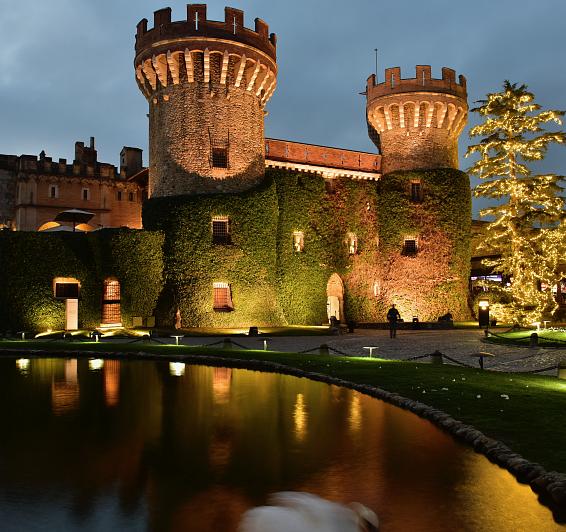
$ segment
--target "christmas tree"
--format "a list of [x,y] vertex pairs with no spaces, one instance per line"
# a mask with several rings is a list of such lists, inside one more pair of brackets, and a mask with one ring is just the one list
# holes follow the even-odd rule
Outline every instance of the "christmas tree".
[[560,283],[559,260],[565,249],[564,199],[561,194],[563,176],[552,174],[534,174],[528,163],[543,160],[550,144],[565,142],[566,136],[562,131],[548,132],[541,126],[553,122],[560,125],[564,112],[553,110],[541,110],[541,106],[534,102],[534,94],[528,91],[525,85],[518,86],[505,81],[503,91],[486,95],[488,99],[478,102],[480,106],[472,110],[482,117],[483,123],[472,128],[469,137],[482,137],[479,143],[469,146],[466,157],[478,153],[481,158],[467,171],[483,180],[474,190],[474,196],[495,200],[495,205],[480,211],[480,216],[490,219],[481,248],[500,251],[500,258],[484,262],[495,270],[511,278],[510,302],[501,318],[506,321],[527,325],[550,318],[558,307],[552,289]]

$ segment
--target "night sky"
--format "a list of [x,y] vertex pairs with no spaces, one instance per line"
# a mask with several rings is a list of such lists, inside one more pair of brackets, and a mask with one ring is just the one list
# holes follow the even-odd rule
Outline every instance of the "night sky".
[[[366,78],[375,70],[375,48],[379,48],[379,74],[382,79],[385,67],[401,66],[403,77],[414,77],[415,64],[432,64],[434,77],[440,77],[440,68],[447,65],[468,78],[469,104],[500,88],[504,80],[527,84],[543,107],[566,110],[566,42],[564,38],[566,0],[540,0],[529,3],[515,0],[476,0],[468,2],[449,0],[357,0],[346,2],[336,0],[232,1],[228,4],[244,10],[246,27],[252,27],[255,16],[264,19],[278,36],[278,87],[268,106],[266,136],[359,150],[376,151],[367,136],[365,120],[365,98],[359,95],[365,88]],[[119,150],[125,145],[142,147],[147,165],[147,104],[136,85],[133,67],[135,26],[140,19],[147,18],[153,26],[153,11],[170,5],[174,21],[186,17],[186,2],[146,0],[0,0],[0,154],[38,154],[43,148],[52,158],[73,158],[74,142],[96,136],[100,160],[118,165]],[[566,174],[566,147],[552,148],[542,169]],[[225,0],[208,2],[208,17],[223,21]],[[464,170],[471,163],[462,156],[469,141],[466,129],[461,139],[461,166]]]

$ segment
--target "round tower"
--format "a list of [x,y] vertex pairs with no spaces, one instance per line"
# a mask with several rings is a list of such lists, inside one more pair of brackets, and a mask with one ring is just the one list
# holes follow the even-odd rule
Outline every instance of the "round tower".
[[154,27],[148,30],[148,22],[145,18],[137,25],[135,68],[138,85],[149,102],[149,197],[216,192],[238,192],[254,186],[263,178],[265,170],[264,107],[276,88],[276,35],[270,34],[265,21],[255,18],[255,31],[244,27],[244,13],[226,6],[224,22],[208,20],[205,4],[189,4],[186,20],[172,23],[170,7],[154,12]]
[[458,138],[466,123],[468,110],[467,101],[466,80],[464,76],[460,75],[457,82],[454,69],[442,68],[442,79],[432,79],[431,74],[431,66],[420,65],[416,67],[416,78],[401,79],[400,67],[385,69],[385,81],[376,85],[376,75],[369,76],[367,87],[367,118],[370,125],[378,132],[382,157],[382,170],[384,174],[399,170],[407,170],[445,168],[458,168]]

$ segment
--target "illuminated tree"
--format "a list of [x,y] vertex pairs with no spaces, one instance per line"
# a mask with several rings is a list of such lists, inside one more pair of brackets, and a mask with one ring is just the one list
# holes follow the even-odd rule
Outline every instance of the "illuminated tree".
[[559,283],[558,262],[565,245],[564,200],[560,184],[564,177],[554,174],[533,174],[527,163],[542,160],[550,144],[566,142],[566,135],[562,132],[546,132],[541,125],[551,122],[560,123],[564,112],[552,110],[542,111],[525,85],[518,86],[505,81],[502,92],[488,94],[487,99],[479,102],[480,106],[471,110],[483,117],[483,123],[471,129],[469,137],[483,137],[479,143],[469,147],[465,157],[479,153],[480,159],[467,171],[484,181],[474,188],[474,195],[495,200],[496,205],[480,211],[480,216],[490,218],[481,248],[500,251],[500,258],[484,262],[498,271],[511,277],[513,282],[509,288],[511,299],[505,318],[515,323],[527,324],[549,318],[558,308],[551,288]]

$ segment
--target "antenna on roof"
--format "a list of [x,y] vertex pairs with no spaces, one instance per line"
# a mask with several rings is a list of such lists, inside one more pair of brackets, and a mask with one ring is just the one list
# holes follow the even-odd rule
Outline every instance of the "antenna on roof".
[[378,83],[378,48],[374,49],[375,53],[375,70],[376,82],[376,86]]

